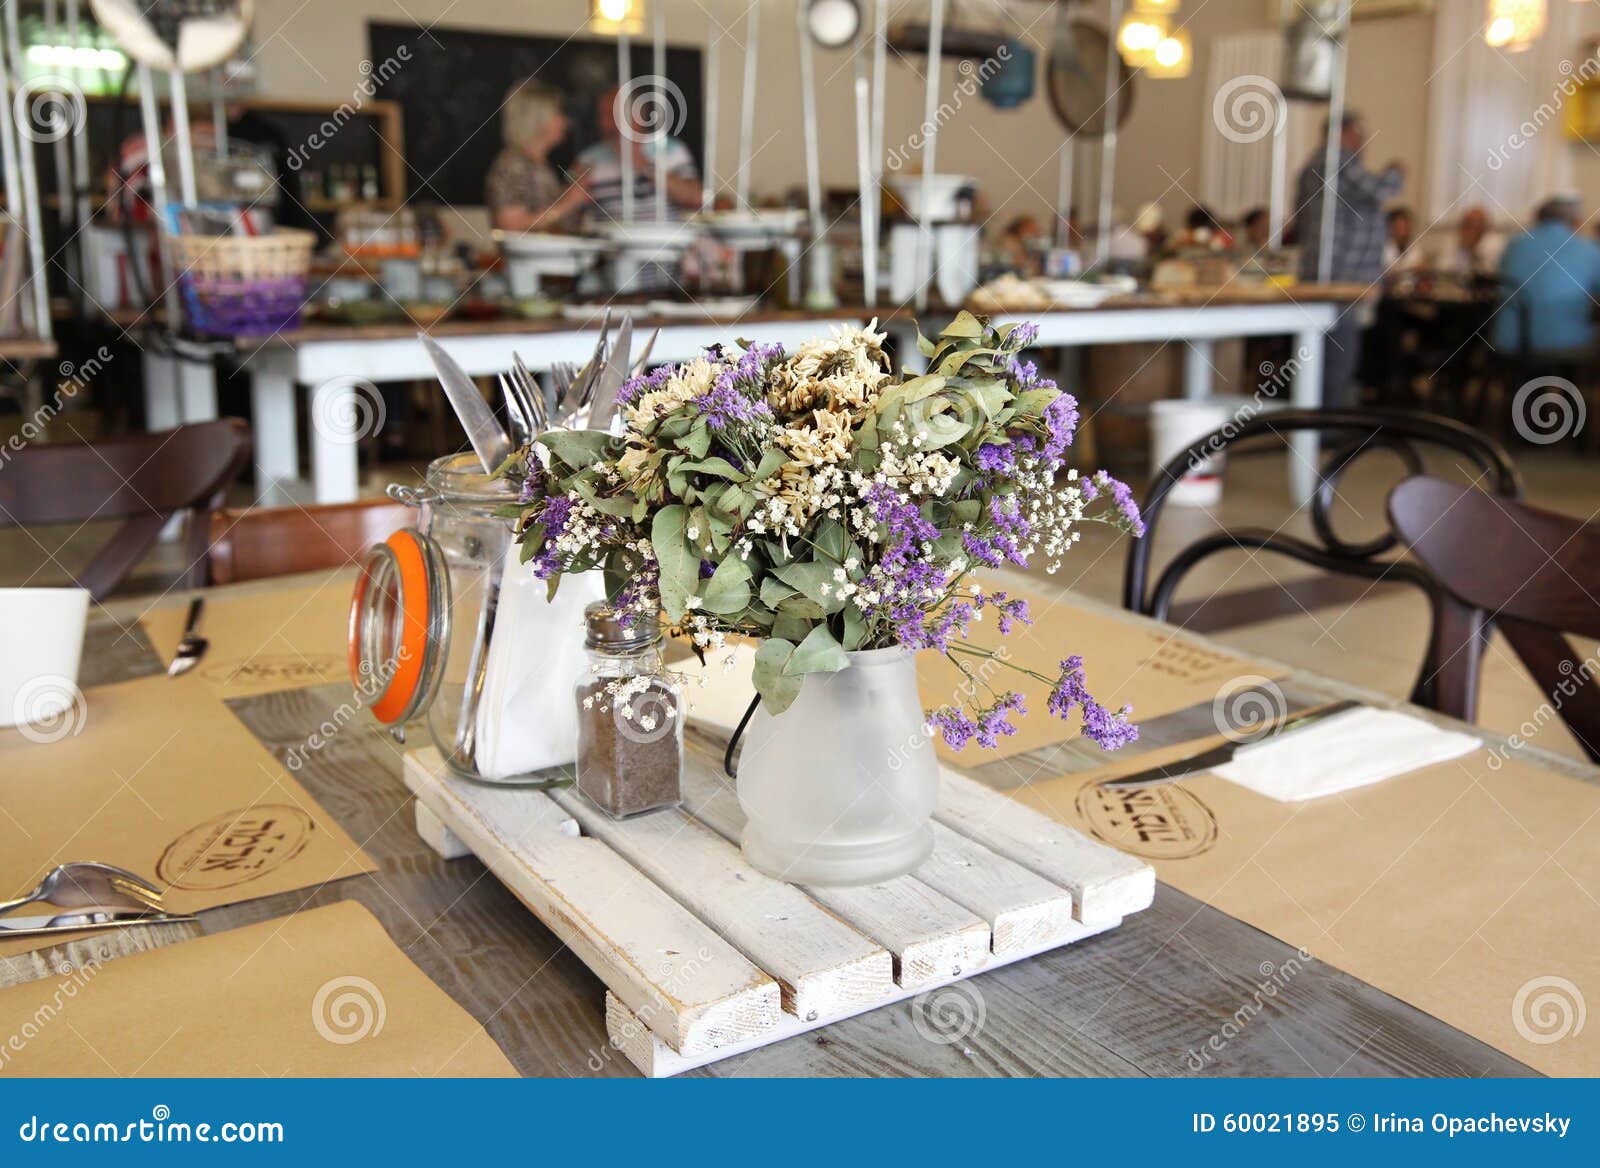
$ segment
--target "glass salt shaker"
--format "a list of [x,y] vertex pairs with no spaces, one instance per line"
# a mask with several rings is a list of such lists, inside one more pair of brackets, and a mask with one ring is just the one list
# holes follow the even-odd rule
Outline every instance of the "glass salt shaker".
[[683,757],[683,710],[680,689],[660,670],[661,631],[654,621],[625,622],[619,614],[602,601],[586,607],[586,646],[590,670],[579,680],[575,693],[579,728],[576,766],[578,791],[601,810],[618,819],[680,804]]

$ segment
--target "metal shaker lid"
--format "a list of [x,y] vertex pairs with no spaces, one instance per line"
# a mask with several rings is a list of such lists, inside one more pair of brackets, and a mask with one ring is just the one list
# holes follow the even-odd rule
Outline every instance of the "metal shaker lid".
[[585,644],[589,648],[613,651],[634,651],[646,648],[661,640],[661,631],[657,621],[637,616],[629,620],[603,600],[589,603],[585,610],[586,634]]

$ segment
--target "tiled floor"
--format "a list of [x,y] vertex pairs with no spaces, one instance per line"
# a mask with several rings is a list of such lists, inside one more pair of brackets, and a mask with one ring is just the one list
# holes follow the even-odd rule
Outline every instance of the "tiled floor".
[[[1422,597],[1392,585],[1357,598],[1303,608],[1287,593],[1263,597],[1252,623],[1212,633],[1235,647],[1400,696],[1409,693],[1422,658],[1427,632],[1427,609]],[[1313,539],[1309,514],[1289,506],[1282,455],[1265,453],[1232,460],[1221,505],[1213,509],[1170,508],[1156,529],[1152,562],[1158,571],[1175,549],[1220,526],[1266,526]],[[112,526],[98,523],[75,529],[0,530],[0,586],[61,584],[87,560]],[[1569,754],[1581,754],[1558,720],[1538,717],[1542,699],[1503,643],[1496,643],[1486,661],[1480,721],[1506,733],[1524,726],[1525,737],[1539,746]],[[1516,453],[1531,503],[1585,519],[1600,517],[1600,464],[1591,458],[1524,447]],[[1316,571],[1275,556],[1231,551],[1197,568],[1177,596],[1180,603],[1316,576]],[[1383,453],[1365,460],[1343,485],[1333,520],[1347,540],[1371,534],[1382,526],[1386,493],[1403,473],[1398,461]],[[1119,602],[1128,543],[1108,530],[1092,524],[1055,580],[1107,601]],[[162,591],[182,566],[181,544],[163,544],[141,569],[135,583],[136,591]],[[367,476],[366,487],[374,493],[390,480],[415,481],[418,467],[382,467]],[[237,503],[250,503],[249,491],[241,490]]]

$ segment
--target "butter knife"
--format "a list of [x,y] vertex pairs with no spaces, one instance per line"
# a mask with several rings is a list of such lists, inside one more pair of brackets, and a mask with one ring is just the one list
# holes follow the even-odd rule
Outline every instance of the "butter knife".
[[177,677],[187,672],[197,664],[208,648],[209,640],[199,635],[198,629],[204,606],[204,598],[196,595],[188,606],[184,627],[174,657],[168,666],[167,673],[169,677]]
[[629,375],[632,346],[633,322],[631,314],[625,314],[611,349],[593,400],[589,424],[591,429],[608,430],[611,416],[615,409],[617,394]]
[[473,381],[453,358],[426,334],[418,333],[419,337],[438,375],[446,396],[465,430],[468,439],[487,473],[493,474],[513,451],[513,444]]
[[1165,764],[1098,784],[1101,788],[1109,790],[1138,790],[1164,785],[1223,765],[1265,743],[1278,741],[1284,735],[1358,707],[1361,703],[1351,700],[1344,700],[1313,709],[1299,716],[1286,720],[1274,731],[1262,737],[1239,742],[1228,742]]
[[101,911],[86,909],[76,909],[65,913],[20,917],[0,918],[0,940],[6,939],[85,931],[100,931],[117,928],[190,922],[197,919],[192,915],[179,915],[110,909]]

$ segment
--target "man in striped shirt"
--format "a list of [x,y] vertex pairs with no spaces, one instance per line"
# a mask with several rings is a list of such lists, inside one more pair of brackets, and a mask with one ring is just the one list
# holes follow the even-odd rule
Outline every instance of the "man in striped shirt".
[[[632,163],[632,208],[634,221],[653,222],[656,218],[657,155],[661,151],[666,189],[665,220],[678,222],[701,206],[702,187],[693,157],[683,142],[666,134],[656,137],[651,129],[634,125],[624,134],[620,122],[629,112],[619,109],[619,90],[614,87],[600,96],[597,119],[601,140],[582,151],[575,160],[574,169],[607,223],[624,221],[622,150],[630,151]],[[677,265],[646,264],[622,292],[671,291],[679,283]]]

